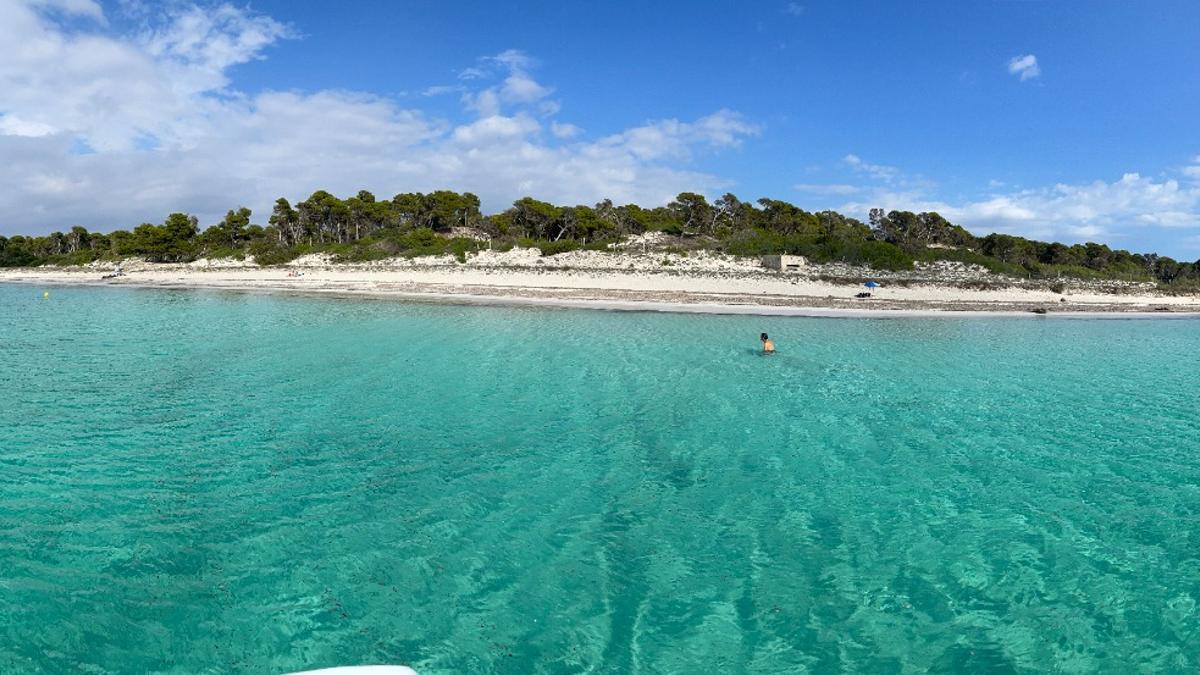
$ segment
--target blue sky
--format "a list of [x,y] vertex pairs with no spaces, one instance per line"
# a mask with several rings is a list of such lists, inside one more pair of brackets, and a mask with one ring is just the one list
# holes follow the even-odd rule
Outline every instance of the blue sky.
[[274,197],[302,198],[318,187],[344,194],[365,187],[381,195],[443,187],[476,191],[492,211],[525,194],[554,201],[591,203],[605,197],[653,205],[682,190],[786,199],[808,209],[834,208],[862,217],[870,206],[939,211],[978,233],[1001,231],[1064,241],[1095,240],[1134,250],[1154,250],[1191,260],[1200,254],[1200,2],[822,2],[494,3],[400,2],[216,4],[0,0],[0,44],[17,44],[17,56],[0,65],[0,187],[0,233],[58,230],[77,222],[94,228],[125,227],[183,209],[209,220],[242,203],[263,219]]

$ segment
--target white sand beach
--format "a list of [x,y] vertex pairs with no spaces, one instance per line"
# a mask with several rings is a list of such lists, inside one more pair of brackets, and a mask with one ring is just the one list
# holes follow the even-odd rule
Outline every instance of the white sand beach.
[[[103,279],[115,270],[111,263],[81,267],[47,267],[0,270],[0,281],[40,284],[67,284],[381,296],[433,301],[511,303],[640,310],[811,315],[884,315],[968,313],[1052,313],[1066,315],[1200,312],[1200,296],[1163,294],[1146,284],[1068,281],[1053,291],[1049,282],[1007,278],[962,268],[924,269],[914,273],[881,273],[841,266],[810,266],[795,274],[765,270],[757,260],[712,254],[574,252],[542,258],[536,250],[516,249],[503,253],[485,251],[461,263],[450,257],[388,260],[355,264],[334,262],[323,256],[307,256],[279,267],[260,267],[247,260],[201,260],[183,265],[127,261],[122,264],[122,277]],[[865,277],[880,282],[870,298],[858,298]]]

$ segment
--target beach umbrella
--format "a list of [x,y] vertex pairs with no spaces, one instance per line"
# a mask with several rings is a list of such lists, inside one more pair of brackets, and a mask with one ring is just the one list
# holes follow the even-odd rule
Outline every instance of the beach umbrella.
[[880,285],[875,282],[876,281],[870,280],[863,285],[866,287],[873,290],[874,289]]

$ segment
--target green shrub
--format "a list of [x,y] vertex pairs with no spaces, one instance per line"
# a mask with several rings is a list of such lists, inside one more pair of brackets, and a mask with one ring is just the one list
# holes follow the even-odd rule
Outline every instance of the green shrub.
[[978,265],[994,273],[1015,276],[1027,276],[1027,270],[1020,265],[1006,262],[969,249],[952,249],[928,248],[920,251],[916,254],[917,259],[926,262],[933,262],[943,260]]
[[301,247],[283,247],[276,242],[263,239],[252,243],[248,248],[249,252],[254,258],[256,263],[261,266],[267,266],[282,265],[295,259],[301,255]]
[[538,241],[535,245],[541,252],[542,256],[551,256],[579,249],[579,244],[574,240],[564,240],[556,241]]
[[478,246],[477,242],[471,239],[463,238],[454,238],[448,241],[448,248],[458,262],[465,263],[467,259],[467,253],[478,250]]
[[409,258],[440,255],[446,251],[447,241],[429,228],[420,228],[402,233],[392,239],[402,254]]
[[90,263],[99,258],[99,252],[89,249],[82,249],[75,252],[51,256],[45,261],[46,263],[64,266],[81,266]]
[[725,249],[729,254],[741,256],[755,256],[785,253],[786,243],[784,235],[757,228],[756,229],[740,231],[735,233],[725,240]]
[[43,262],[38,257],[29,252],[19,248],[6,248],[0,247],[0,267],[22,267],[38,265]]
[[341,245],[329,252],[334,253],[336,262],[362,262],[385,259],[393,256],[395,252],[392,247],[382,240],[364,239],[352,244]]
[[853,263],[864,264],[874,269],[896,271],[913,269],[913,260],[899,248],[886,242],[878,241],[857,242],[857,246],[848,246],[844,248],[844,260]]
[[683,234],[682,224],[673,221],[650,222],[646,227],[646,231],[657,231],[676,236],[679,236]]
[[753,256],[786,254],[803,256],[815,263],[842,262],[867,266],[880,270],[906,270],[912,268],[912,259],[899,248],[886,242],[870,240],[842,239],[801,234],[786,235],[761,229],[755,229],[736,233],[724,241],[726,251],[734,255]]

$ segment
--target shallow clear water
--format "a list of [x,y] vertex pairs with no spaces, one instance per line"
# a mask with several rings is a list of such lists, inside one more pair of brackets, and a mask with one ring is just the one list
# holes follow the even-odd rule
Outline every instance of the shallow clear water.
[[[69,288],[0,285],[0,672],[272,672],[363,663],[402,663],[435,672],[581,672],[1195,671],[1200,666],[1200,320],[927,319],[849,320],[676,315],[450,306],[222,293]],[[757,356],[757,334],[765,329],[777,340],[778,356]]]

